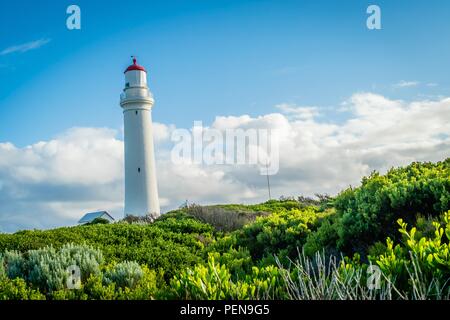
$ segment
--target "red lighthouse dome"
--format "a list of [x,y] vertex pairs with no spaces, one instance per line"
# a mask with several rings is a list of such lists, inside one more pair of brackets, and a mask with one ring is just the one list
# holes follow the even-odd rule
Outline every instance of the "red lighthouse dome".
[[133,64],[128,67],[125,71],[124,73],[129,72],[127,71],[137,70],[146,72],[145,68],[144,67],[137,64],[137,61],[135,57],[133,57]]

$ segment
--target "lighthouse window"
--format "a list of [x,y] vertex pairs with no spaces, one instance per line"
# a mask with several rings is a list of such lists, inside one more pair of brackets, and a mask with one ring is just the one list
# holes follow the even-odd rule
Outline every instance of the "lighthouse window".
[[138,113],[138,111],[135,111],[136,116]]
[[128,81],[125,85],[127,89],[129,86],[130,88],[130,85]]
[[139,174],[141,170],[139,167],[138,170]]

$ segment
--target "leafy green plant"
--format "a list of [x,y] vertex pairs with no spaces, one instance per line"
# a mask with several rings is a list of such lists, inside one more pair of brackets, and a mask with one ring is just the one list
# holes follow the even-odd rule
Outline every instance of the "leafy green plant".
[[276,255],[286,257],[297,255],[297,250],[302,247],[318,216],[317,212],[313,209],[306,209],[301,211],[297,209],[292,209],[287,211],[276,212],[267,217],[257,218],[255,223],[245,226],[237,236],[237,245],[247,248],[254,259],[259,259],[268,255]]
[[22,277],[24,273],[25,264],[25,260],[23,256],[19,252],[15,251],[6,251],[0,258],[0,264],[1,264],[0,268],[3,268],[3,272],[11,279],[14,279],[18,277]]
[[249,251],[247,248],[239,247],[235,247],[235,238],[233,235],[224,237],[207,248],[206,252],[208,257],[213,257],[219,264],[226,265],[235,280],[240,277],[244,277],[247,273],[251,271],[252,266],[254,265],[254,261],[253,261]]
[[222,206],[202,206],[194,204],[191,204],[184,209],[187,214],[205,223],[212,225],[218,231],[228,232],[240,229],[245,225],[254,221],[256,217],[269,215],[269,212],[260,211],[260,212],[245,210],[234,208],[233,209]]
[[247,299],[271,299],[280,298],[283,294],[283,290],[281,284],[282,279],[277,268],[273,266],[269,266],[262,268],[253,267],[251,273],[244,278],[233,282],[231,273],[226,266],[215,262],[214,257],[210,256],[206,265],[198,265],[192,269],[188,269],[171,279],[169,297],[173,298],[184,299],[222,300],[227,299],[236,299],[240,300]]
[[117,264],[105,273],[106,284],[107,283],[115,282],[116,286],[123,288],[127,287],[132,289],[135,288],[142,279],[144,274],[139,264],[133,261],[125,261]]
[[47,247],[40,249],[28,251],[26,255],[13,251],[6,251],[3,256],[7,276],[11,279],[21,278],[29,282],[36,287],[44,291],[62,290],[65,286],[68,275],[67,269],[71,266],[76,266],[80,268],[82,279],[86,279],[91,274],[99,273],[99,266],[103,260],[102,252],[89,246],[81,245],[66,244],[58,250],[52,247]]
[[99,249],[107,262],[134,261],[140,264],[147,264],[151,269],[164,271],[166,280],[170,279],[178,270],[200,262],[201,253],[207,243],[213,236],[214,228],[193,218],[178,219],[170,216],[163,219],[159,219],[151,224],[131,224],[123,223],[87,225],[42,231],[36,230],[18,232],[14,234],[0,234],[0,252],[15,250],[22,253],[35,249],[39,249],[50,245],[57,249],[68,243],[92,245]]
[[[96,299],[293,299],[450,299],[450,213],[449,209],[450,163],[448,159],[438,163],[413,163],[409,167],[393,169],[384,175],[375,173],[364,179],[361,187],[344,190],[336,199],[326,196],[315,199],[304,197],[273,200],[253,205],[234,204],[202,207],[194,206],[181,208],[154,220],[124,221],[112,224],[97,224],[41,231],[21,231],[14,234],[0,234],[0,299],[71,299],[75,300]],[[66,289],[67,269],[72,264],[81,268],[81,288],[73,290]],[[368,287],[371,273],[378,266],[381,272],[377,289]]]
[[391,169],[385,176],[375,172],[368,177],[363,178],[361,188],[350,188],[340,193],[333,203],[341,217],[338,233],[339,237],[337,247],[347,253],[354,252],[364,253],[370,245],[388,236],[394,239],[397,235],[395,221],[400,218],[410,223],[414,222],[418,214],[427,214],[433,216],[438,216],[450,209],[450,158],[442,162],[435,163],[414,163],[404,168]]
[[306,255],[312,257],[318,252],[322,252],[323,251],[331,255],[337,255],[341,254],[336,250],[336,243],[338,239],[339,221],[338,217],[333,212],[331,214],[322,218],[317,220],[317,229],[311,232],[307,235],[303,250]]
[[28,287],[24,279],[18,278],[14,279],[10,279],[6,277],[0,277],[0,300],[44,300],[45,296],[37,290]]
[[110,222],[109,220],[104,218],[98,217],[96,218],[92,221],[87,224],[87,225],[104,224],[109,224]]
[[4,277],[6,277],[6,272],[4,260],[2,255],[0,252],[0,279]]
[[399,232],[405,236],[405,243],[395,245],[391,239],[387,238],[387,248],[385,253],[377,257],[370,258],[377,263],[386,277],[400,288],[407,292],[415,294],[417,298],[428,298],[432,296],[440,296],[450,293],[450,210],[444,216],[445,227],[441,227],[439,223],[434,222],[435,232],[433,238],[417,237],[415,226],[407,231],[407,224],[401,219],[397,220],[400,227]]

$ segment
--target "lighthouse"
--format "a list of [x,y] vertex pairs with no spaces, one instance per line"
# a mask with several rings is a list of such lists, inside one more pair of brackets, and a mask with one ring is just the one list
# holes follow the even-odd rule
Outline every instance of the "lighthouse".
[[137,64],[136,58],[133,58],[133,64],[128,67],[125,71],[125,87],[120,98],[120,105],[123,109],[124,121],[125,168],[125,206],[124,211],[125,215],[142,216],[149,215],[156,219],[160,214],[160,209],[157,186],[152,124],[152,115],[151,113],[154,102],[153,96],[147,85],[147,73],[144,67]]

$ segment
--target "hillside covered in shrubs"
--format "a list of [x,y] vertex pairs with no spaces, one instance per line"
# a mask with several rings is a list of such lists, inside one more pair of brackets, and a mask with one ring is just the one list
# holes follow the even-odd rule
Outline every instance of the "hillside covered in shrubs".
[[[274,200],[254,205],[222,205],[210,206],[190,205],[163,215],[153,223],[147,219],[129,219],[113,224],[98,222],[88,225],[44,231],[21,231],[14,234],[0,234],[0,299],[450,299],[450,159],[436,163],[415,163],[403,168],[394,168],[383,175],[376,172],[363,178],[360,186],[344,190],[334,197],[319,195],[313,199],[303,197]],[[81,273],[76,280],[70,270],[76,265]],[[76,289],[70,286],[71,281],[78,281]]]

